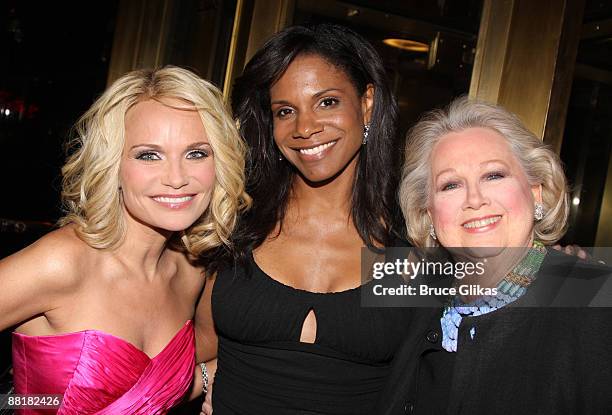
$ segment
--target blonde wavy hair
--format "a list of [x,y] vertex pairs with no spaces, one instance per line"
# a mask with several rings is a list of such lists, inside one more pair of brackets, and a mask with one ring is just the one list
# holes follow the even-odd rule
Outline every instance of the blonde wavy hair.
[[431,221],[427,213],[432,185],[431,170],[431,155],[434,147],[442,136],[470,128],[487,128],[496,132],[504,138],[525,172],[530,184],[541,184],[543,204],[545,214],[542,220],[535,223],[535,238],[546,244],[552,244],[562,237],[566,230],[569,207],[566,178],[559,157],[546,145],[524,126],[518,117],[497,105],[471,100],[466,97],[462,97],[455,100],[443,110],[435,110],[426,114],[408,131],[405,152],[405,159],[399,191],[399,201],[406,223],[408,236],[415,245],[423,247],[438,246],[437,241],[430,236],[429,232]]
[[76,138],[67,144],[71,152],[62,170],[62,200],[67,214],[59,221],[61,225],[73,223],[80,238],[92,247],[100,249],[115,248],[122,240],[125,233],[125,225],[119,188],[119,167],[124,145],[125,117],[127,111],[140,101],[150,100],[178,99],[186,103],[186,108],[195,110],[199,113],[213,151],[216,177],[209,207],[194,224],[172,240],[173,246],[196,256],[204,251],[221,246],[230,247],[230,235],[233,230],[240,212],[250,206],[251,200],[244,188],[245,145],[238,132],[234,121],[220,91],[213,85],[187,70],[177,67],[168,66],[157,70],[138,70],[126,74],[113,83],[94,103],[75,125]]

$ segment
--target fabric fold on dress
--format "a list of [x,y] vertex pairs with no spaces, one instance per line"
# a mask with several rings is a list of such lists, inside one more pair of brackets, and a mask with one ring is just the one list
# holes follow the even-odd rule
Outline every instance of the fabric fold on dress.
[[19,394],[62,394],[64,399],[58,410],[38,409],[21,410],[21,414],[150,414],[164,414],[183,398],[192,381],[195,358],[194,331],[193,324],[190,319],[174,336],[159,354],[152,358],[126,340],[97,330],[85,330],[79,332],[47,336],[28,336],[13,332],[13,356],[15,392]]

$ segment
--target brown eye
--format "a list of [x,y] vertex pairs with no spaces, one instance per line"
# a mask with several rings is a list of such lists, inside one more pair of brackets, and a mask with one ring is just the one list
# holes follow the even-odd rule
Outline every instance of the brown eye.
[[292,110],[288,108],[281,108],[276,112],[276,116],[279,118],[283,118],[292,113]]
[[321,102],[321,106],[326,107],[328,107],[336,105],[339,101],[338,99],[331,97],[327,97],[329,98],[324,98]]

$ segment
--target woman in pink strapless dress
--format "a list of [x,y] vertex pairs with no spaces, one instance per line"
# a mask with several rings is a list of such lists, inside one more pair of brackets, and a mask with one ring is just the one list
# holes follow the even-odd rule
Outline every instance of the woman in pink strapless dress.
[[[163,414],[187,396],[195,374],[194,391],[202,390],[200,372],[195,370],[195,329],[192,320],[196,306],[209,308],[207,296],[200,300],[205,281],[202,266],[210,273],[214,268],[214,251],[231,249],[226,245],[239,212],[251,203],[243,188],[244,148],[230,114],[223,103],[222,94],[215,87],[185,69],[168,67],[157,70],[133,71],[118,79],[92,106],[78,122],[76,144],[63,169],[62,198],[68,214],[59,222],[62,226],[21,251],[0,261],[0,330],[16,325],[13,337],[13,365],[15,394],[61,395],[61,403],[55,408],[22,407],[18,413],[99,414]],[[214,358],[213,353],[198,355],[198,362]],[[198,329],[198,335],[206,338],[206,333]]]

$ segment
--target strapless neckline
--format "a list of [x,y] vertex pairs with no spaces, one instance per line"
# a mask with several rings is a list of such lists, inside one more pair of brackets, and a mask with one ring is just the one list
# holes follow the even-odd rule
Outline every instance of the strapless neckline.
[[97,329],[87,329],[71,332],[62,333],[47,335],[35,335],[35,336],[14,332],[13,335],[27,339],[43,339],[66,338],[72,336],[80,336],[89,333],[94,333],[103,337],[111,338],[122,343],[145,357],[149,360],[152,361],[156,359],[166,351],[171,344],[177,339],[182,332],[188,329],[193,324],[192,320],[187,320],[183,325],[172,337],[160,351],[156,355],[152,357],[136,346],[131,342],[119,336]]
[[[87,414],[108,415],[163,415],[184,397],[193,379],[195,359],[194,324],[189,319],[174,335],[159,353],[152,357],[125,339],[98,329],[86,329],[81,331],[38,336],[13,333],[13,352],[15,391],[21,394],[35,394],[39,393],[63,395],[63,400],[57,411],[57,415],[83,415]],[[38,410],[34,409],[25,414],[39,414]]]

